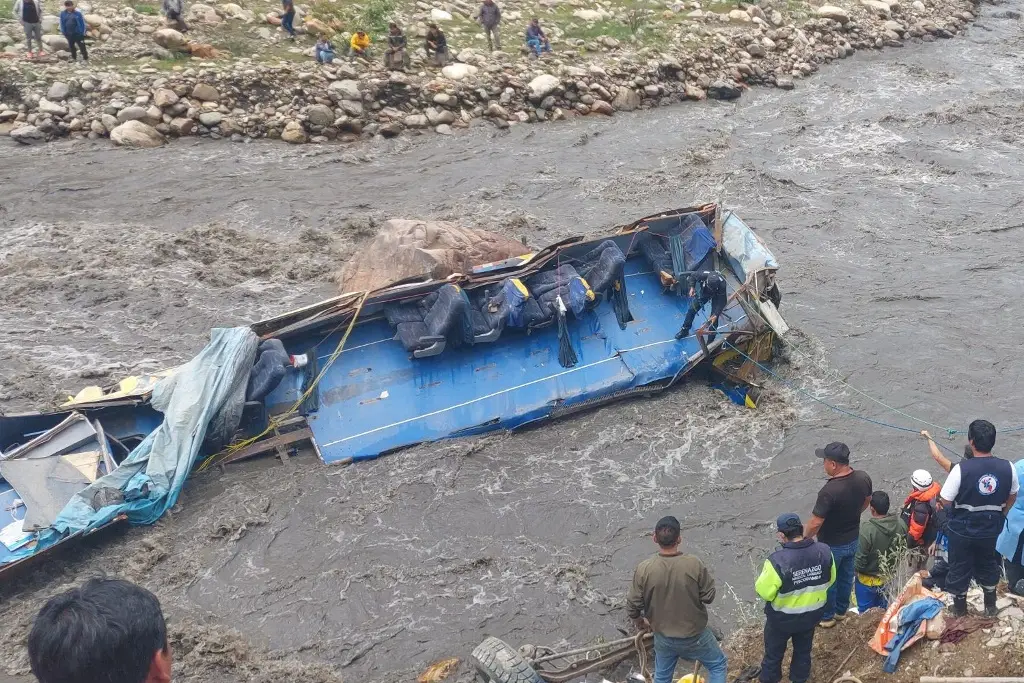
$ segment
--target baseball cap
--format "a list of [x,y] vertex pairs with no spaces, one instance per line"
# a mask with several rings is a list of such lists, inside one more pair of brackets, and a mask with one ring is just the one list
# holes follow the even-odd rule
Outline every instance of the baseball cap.
[[914,488],[918,490],[924,490],[932,485],[933,479],[929,472],[923,469],[914,471],[911,478]]
[[784,513],[777,518],[777,528],[779,532],[786,533],[790,533],[795,531],[799,531],[802,527],[802,523],[798,515],[794,513]]
[[816,449],[815,453],[817,457],[833,461],[841,464],[848,465],[849,461],[850,451],[847,445],[841,442],[831,442],[823,448]]
[[655,532],[659,529],[666,528],[676,531],[680,531],[680,524],[677,518],[673,516],[665,516],[658,521],[655,527]]

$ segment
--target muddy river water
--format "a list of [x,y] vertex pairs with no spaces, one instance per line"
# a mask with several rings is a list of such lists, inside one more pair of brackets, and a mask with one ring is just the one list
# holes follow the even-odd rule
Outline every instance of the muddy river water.
[[[855,463],[893,496],[905,496],[909,471],[930,465],[921,437],[834,412],[808,395],[868,418],[914,430],[933,425],[963,429],[972,418],[986,417],[1002,428],[1024,424],[1024,385],[1019,350],[1024,242],[1024,31],[1013,4],[989,6],[964,38],[853,57],[786,92],[754,89],[736,104],[691,105],[500,132],[484,127],[449,139],[435,136],[358,148],[183,143],[138,154],[78,143],[25,150],[0,144],[0,408],[11,411],[45,405],[85,384],[178,362],[197,352],[213,325],[243,323],[332,294],[331,274],[370,230],[368,220],[392,216],[444,218],[502,230],[540,244],[696,201],[721,199],[759,230],[782,262],[783,307],[797,345],[758,411],[741,409],[698,383],[655,399],[617,405],[528,432],[425,446],[344,470],[301,459],[292,468],[266,461],[193,477],[173,515],[152,529],[132,530],[0,590],[0,665],[11,674],[25,674],[24,637],[42,598],[88,574],[125,574],[158,592],[173,627],[185,680],[331,680],[331,667],[352,683],[408,680],[436,657],[465,654],[488,633],[518,645],[616,636],[631,568],[652,550],[649,527],[666,512],[682,519],[685,548],[706,558],[720,585],[716,616],[730,625],[752,611],[754,569],[773,542],[769,523],[782,511],[808,512],[824,475],[812,448],[837,439],[850,445]],[[1001,455],[1024,456],[1024,432],[1000,436]],[[901,414],[849,389],[838,377],[886,403]]]

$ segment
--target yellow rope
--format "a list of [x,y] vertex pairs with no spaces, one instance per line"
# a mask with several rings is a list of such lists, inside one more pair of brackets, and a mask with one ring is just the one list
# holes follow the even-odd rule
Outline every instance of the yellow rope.
[[231,444],[221,451],[207,459],[196,471],[205,471],[209,466],[221,461],[254,443],[262,439],[273,431],[289,416],[295,413],[313,392],[330,368],[340,355],[368,296],[370,291],[364,291],[347,328],[338,345],[320,372],[308,388],[287,411],[275,416],[270,420],[267,428],[255,436]]

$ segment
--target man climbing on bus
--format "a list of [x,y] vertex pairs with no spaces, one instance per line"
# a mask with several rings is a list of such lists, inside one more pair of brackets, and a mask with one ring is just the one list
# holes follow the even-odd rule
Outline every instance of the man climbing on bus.
[[682,327],[674,337],[681,340],[689,335],[691,326],[697,313],[709,302],[711,302],[711,313],[707,320],[707,328],[710,332],[708,339],[709,343],[716,338],[718,321],[727,304],[727,291],[725,278],[718,271],[704,271],[695,275],[689,293],[691,303]]

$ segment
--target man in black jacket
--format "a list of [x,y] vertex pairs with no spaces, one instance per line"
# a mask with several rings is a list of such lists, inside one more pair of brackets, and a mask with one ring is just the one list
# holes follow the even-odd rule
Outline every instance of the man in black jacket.
[[[712,303],[711,312],[708,318],[707,327],[711,333],[707,341],[710,342],[715,340],[718,320],[726,306],[728,298],[725,278],[718,271],[702,271],[695,276],[689,294],[691,298],[691,303],[682,327],[675,336],[677,340],[688,336],[696,314],[710,301]],[[698,284],[700,288],[699,296],[696,296]]]

